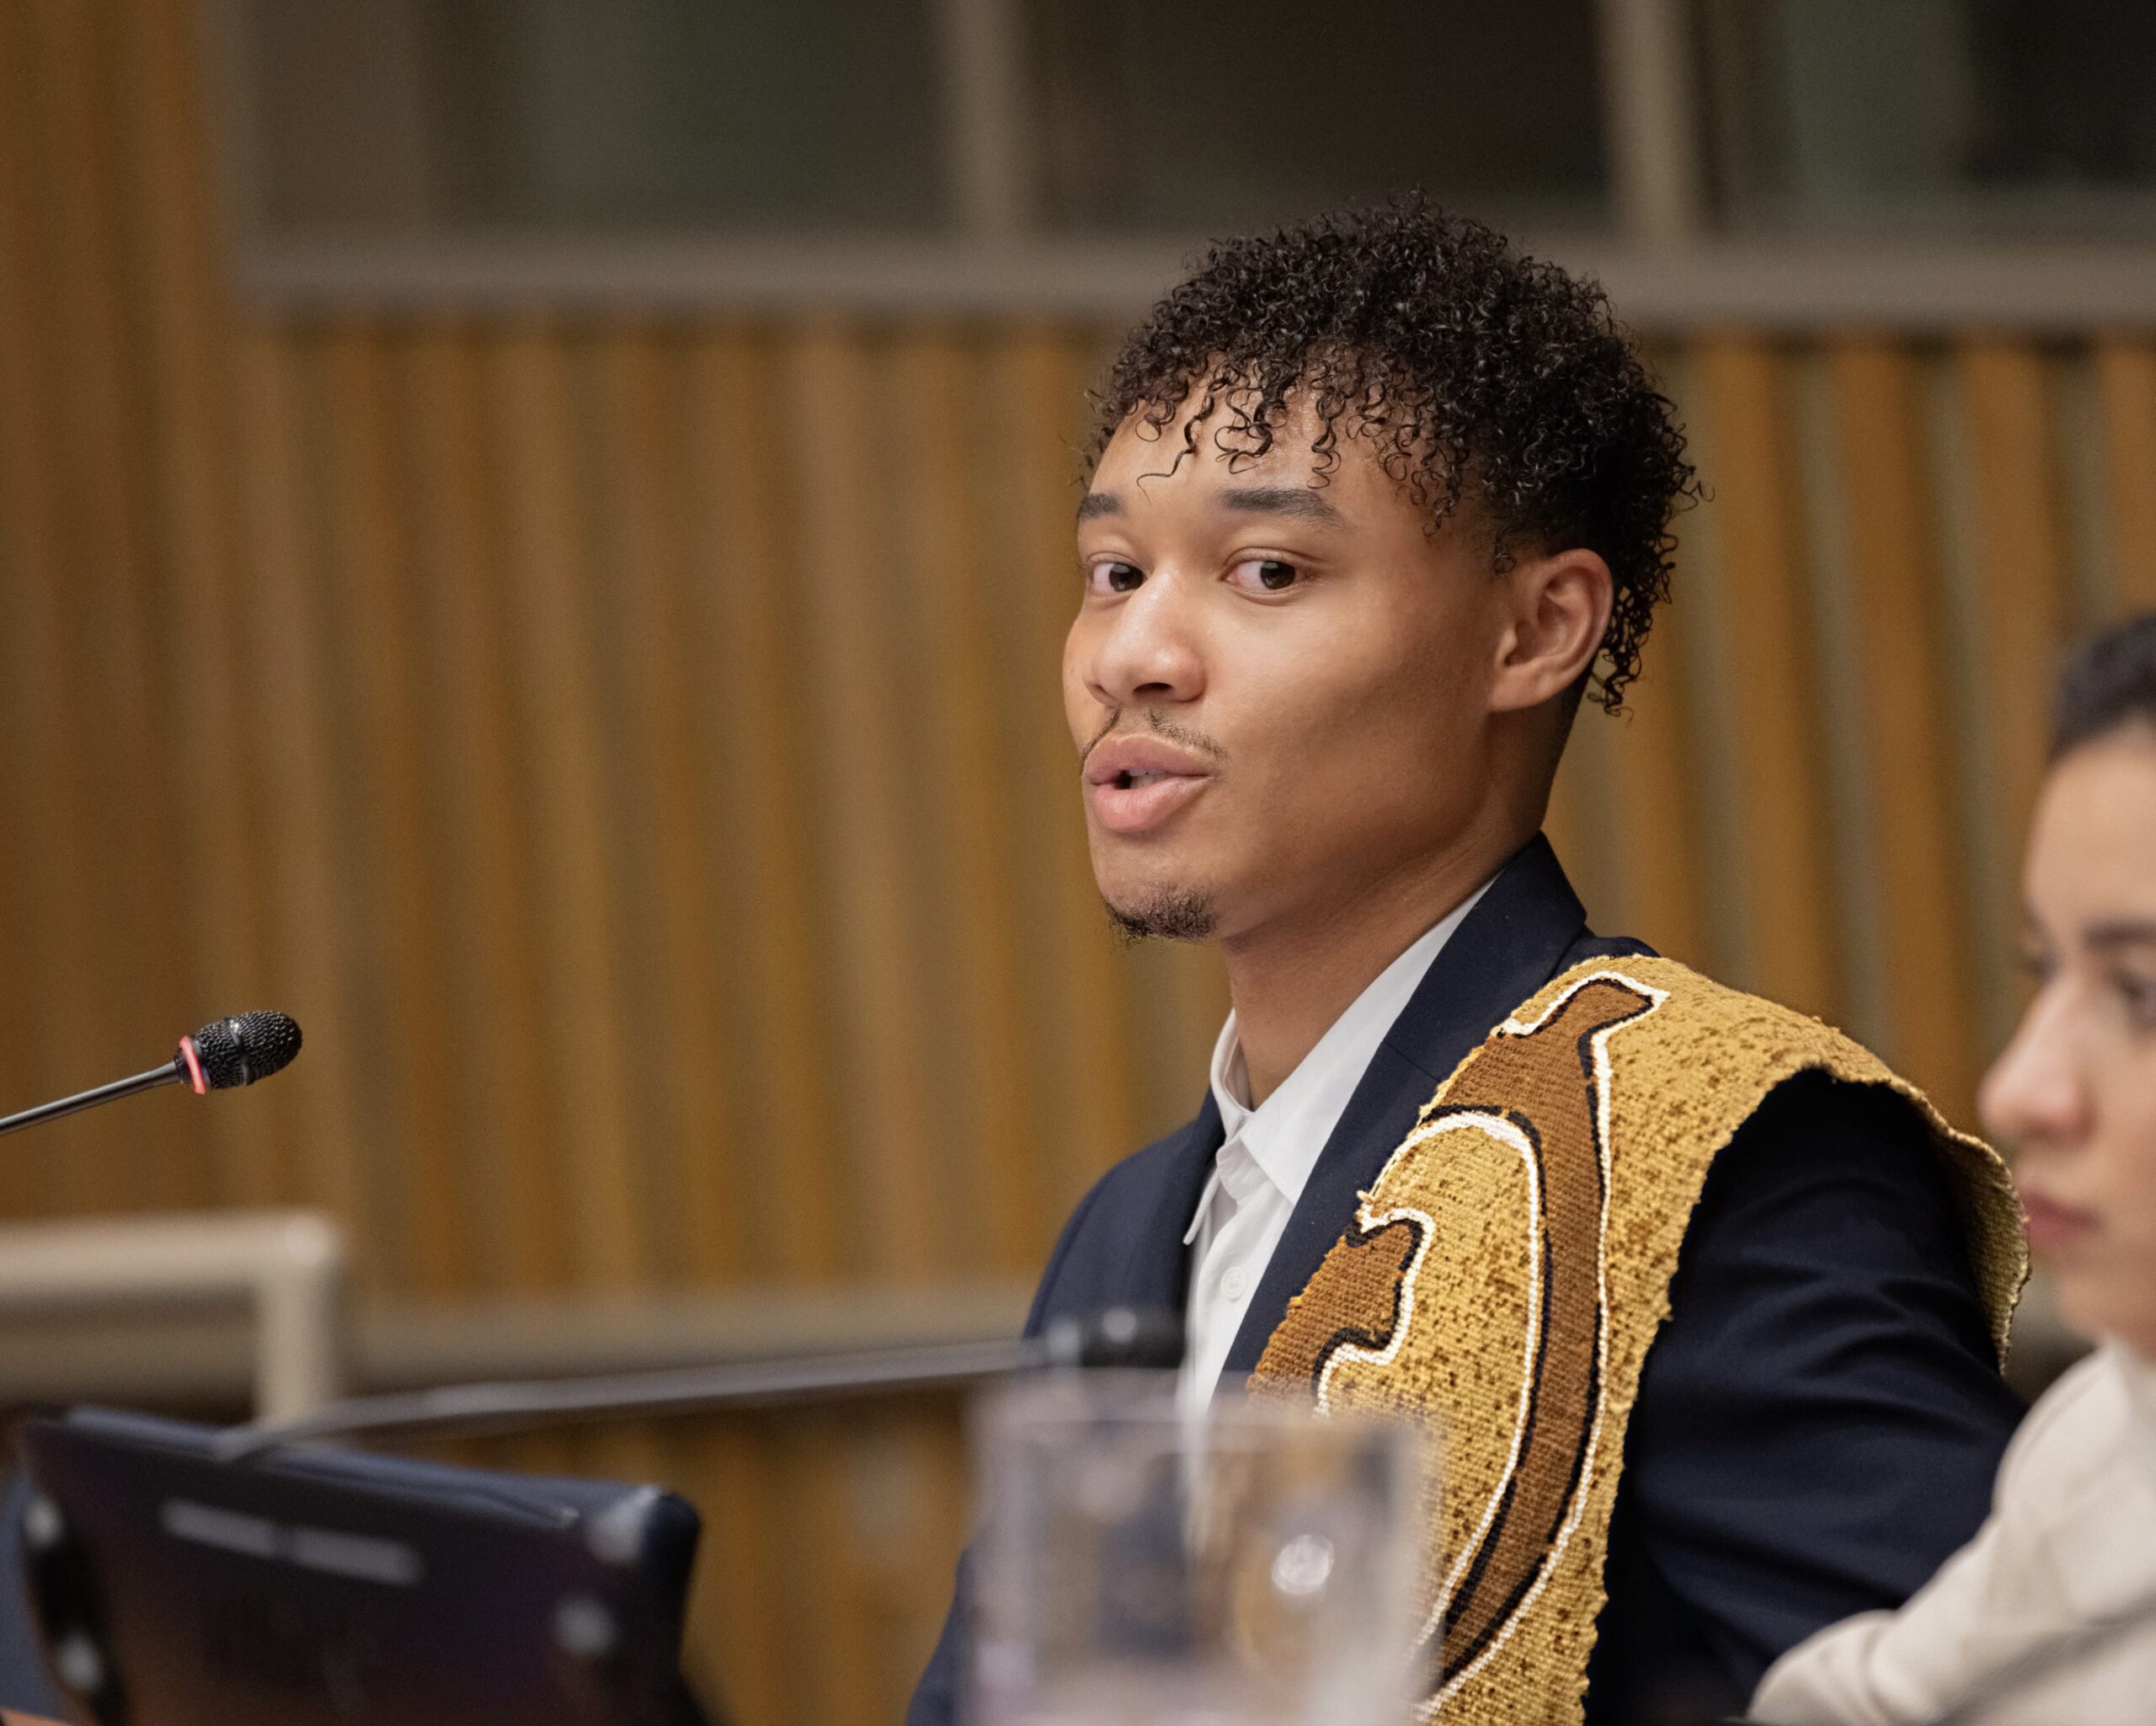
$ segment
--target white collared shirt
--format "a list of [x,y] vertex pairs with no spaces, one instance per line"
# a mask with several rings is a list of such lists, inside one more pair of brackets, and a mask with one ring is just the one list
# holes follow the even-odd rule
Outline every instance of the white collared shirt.
[[1407,948],[1371,982],[1264,1103],[1252,1108],[1235,1016],[1231,1010],[1215,1043],[1210,1085],[1225,1135],[1184,1240],[1193,1248],[1180,1399],[1186,1412],[1200,1412],[1210,1401],[1248,1306],[1315,1163],[1383,1039],[1444,946],[1487,889],[1487,881]]

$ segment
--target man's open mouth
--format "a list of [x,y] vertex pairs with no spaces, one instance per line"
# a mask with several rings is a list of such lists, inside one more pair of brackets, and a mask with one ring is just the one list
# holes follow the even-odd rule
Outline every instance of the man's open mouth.
[[1186,749],[1158,736],[1126,735],[1107,739],[1087,757],[1083,774],[1089,807],[1101,829],[1129,836],[1158,829],[1203,791],[1212,777],[1209,763]]

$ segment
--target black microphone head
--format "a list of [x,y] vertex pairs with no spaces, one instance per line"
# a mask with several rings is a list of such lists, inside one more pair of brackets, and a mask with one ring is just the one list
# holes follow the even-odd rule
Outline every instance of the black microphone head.
[[1066,1317],[1050,1323],[1043,1334],[1043,1352],[1050,1365],[1171,1370],[1182,1365],[1185,1345],[1184,1324],[1180,1316],[1165,1310],[1117,1307],[1078,1317]]
[[190,1044],[204,1089],[213,1090],[247,1085],[284,1069],[300,1052],[302,1034],[295,1020],[274,1011],[258,1011],[210,1023],[183,1043],[183,1057]]

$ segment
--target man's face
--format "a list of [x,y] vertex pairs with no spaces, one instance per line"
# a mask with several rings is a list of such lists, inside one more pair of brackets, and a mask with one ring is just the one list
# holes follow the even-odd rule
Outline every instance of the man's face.
[[1317,919],[1428,866],[1471,816],[1484,770],[1486,705],[1503,622],[1503,583],[1491,573],[1486,546],[1455,517],[1433,534],[1429,512],[1384,473],[1361,437],[1342,436],[1337,463],[1323,474],[1310,446],[1318,429],[1299,409],[1281,425],[1266,456],[1230,462],[1201,425],[1195,453],[1183,456],[1181,423],[1155,436],[1128,422],[1109,442],[1081,509],[1077,536],[1086,590],[1063,659],[1065,713],[1080,751],[1095,878],[1113,912],[1134,931],[1235,939],[1283,919]]
[[2015,1176],[2028,1213],[2031,1246],[2052,1266],[2064,1314],[2084,1330],[2121,1336],[2144,1352],[2156,1353],[2156,734],[2136,724],[2073,749],[2048,774],[2035,815],[2024,874],[2029,957],[2041,984],[2014,1038],[1986,1079],[1981,1102],[1988,1130],[2017,1147]]

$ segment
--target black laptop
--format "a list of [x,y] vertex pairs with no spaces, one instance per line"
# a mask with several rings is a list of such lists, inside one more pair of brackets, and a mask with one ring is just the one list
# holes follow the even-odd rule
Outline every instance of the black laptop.
[[708,1726],[680,1674],[680,1638],[699,1522],[686,1500],[655,1488],[473,1470],[349,1451],[295,1448],[222,1461],[215,1429],[131,1413],[83,1408],[22,1424],[18,1446],[34,1486],[23,1516],[25,1580],[51,1676],[79,1718],[112,1726]]

